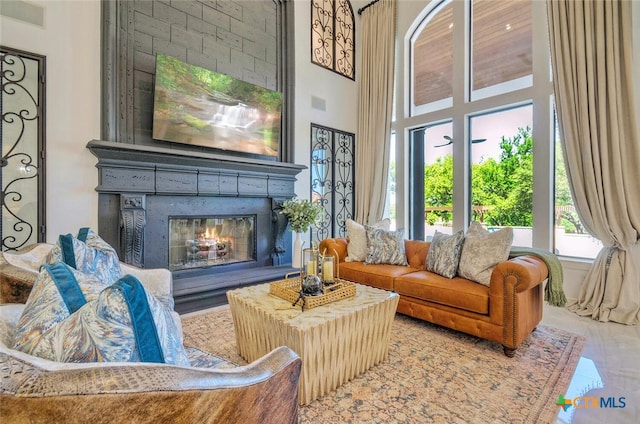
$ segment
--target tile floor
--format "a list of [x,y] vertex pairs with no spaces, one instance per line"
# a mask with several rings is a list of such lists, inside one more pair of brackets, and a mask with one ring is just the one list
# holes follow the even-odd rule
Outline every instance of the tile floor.
[[[568,399],[583,396],[607,399],[609,407],[603,408],[580,408],[570,407],[565,411],[559,411],[556,423],[594,424],[609,423],[623,424],[640,423],[640,326],[629,326],[613,323],[603,323],[579,316],[565,308],[545,306],[542,323],[546,325],[557,327],[587,337],[580,361],[570,385],[564,396]],[[615,398],[614,402],[608,398]]]

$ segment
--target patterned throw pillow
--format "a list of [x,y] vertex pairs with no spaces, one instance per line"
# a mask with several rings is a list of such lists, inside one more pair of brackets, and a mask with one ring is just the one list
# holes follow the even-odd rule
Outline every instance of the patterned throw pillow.
[[[361,262],[366,260],[368,254],[366,233],[365,226],[350,219],[346,220],[347,235],[349,242],[347,246],[347,256],[345,259],[346,262]],[[388,231],[390,226],[390,218],[386,218],[376,223],[372,227],[384,229],[384,230]]]
[[16,327],[16,333],[14,337],[14,348],[28,353],[35,349],[42,336],[73,313],[88,301],[96,299],[101,291],[109,285],[76,270],[63,263],[59,262],[56,264],[43,266],[39,273]]
[[447,278],[452,278],[457,275],[461,252],[464,241],[464,231],[461,230],[452,235],[447,235],[438,231],[435,232],[427,255],[426,264],[426,270],[440,275]]
[[513,229],[510,227],[506,227],[494,232],[490,232],[484,229],[480,223],[473,222],[469,228],[463,246],[458,271],[458,275],[486,286],[490,286],[490,281],[493,270],[497,264],[508,259],[511,246],[513,239]]
[[366,264],[380,264],[407,265],[404,241],[404,229],[399,229],[395,231],[389,231],[369,226],[365,226],[368,250],[368,255],[365,261]]
[[[26,308],[19,322],[13,348],[32,355],[57,362],[160,362],[184,366],[190,365],[180,337],[180,331],[170,310],[163,306],[153,295],[149,294],[135,277],[127,275],[112,285],[105,288],[92,300],[86,300],[81,306],[82,300],[76,296],[77,309],[62,319],[48,310],[40,312],[32,307],[30,315],[41,316],[46,319],[32,320],[25,318]],[[51,267],[44,267],[41,273],[48,273],[53,279],[59,278]],[[53,283],[57,287],[75,283],[70,278],[64,283]],[[33,305],[47,304],[38,298],[33,298]],[[69,269],[73,276],[82,275]],[[60,263],[56,266],[68,267],[64,264]],[[92,280],[97,285],[103,284]]]
[[74,237],[70,234],[64,235],[60,235],[56,244],[52,249],[49,255],[48,263],[63,262],[75,269],[92,276],[108,284],[112,284],[122,276],[119,259],[115,250],[92,230],[88,228],[83,228],[78,231],[78,236]]

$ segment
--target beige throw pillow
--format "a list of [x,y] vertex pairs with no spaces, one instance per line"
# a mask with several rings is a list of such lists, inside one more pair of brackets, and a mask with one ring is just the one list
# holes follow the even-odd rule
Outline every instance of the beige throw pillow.
[[490,232],[484,229],[480,223],[472,222],[467,233],[462,249],[458,271],[458,275],[486,286],[490,286],[490,281],[493,270],[497,264],[508,259],[511,246],[513,239],[513,229],[510,227],[506,227],[494,232]]
[[[368,255],[368,250],[365,226],[350,219],[346,220],[347,235],[349,242],[347,248],[347,256],[345,259],[346,262],[361,262],[365,261]],[[388,232],[391,222],[389,218],[386,218],[374,224],[373,227],[380,228]]]

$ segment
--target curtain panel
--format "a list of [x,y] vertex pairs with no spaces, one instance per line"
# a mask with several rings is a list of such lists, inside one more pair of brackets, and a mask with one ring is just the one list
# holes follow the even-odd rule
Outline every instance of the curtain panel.
[[380,220],[384,212],[386,196],[389,158],[395,60],[396,16],[396,0],[379,0],[362,11],[362,63],[360,67],[358,127],[356,148],[355,207],[355,221],[371,224]]
[[631,2],[604,0],[547,0],[547,8],[556,106],[567,175],[578,215],[588,232],[603,242],[604,248],[600,251],[580,288],[578,299],[569,303],[569,309],[582,316],[588,316],[600,321],[611,321],[627,324],[637,324],[640,319],[640,192],[640,148],[633,95]]

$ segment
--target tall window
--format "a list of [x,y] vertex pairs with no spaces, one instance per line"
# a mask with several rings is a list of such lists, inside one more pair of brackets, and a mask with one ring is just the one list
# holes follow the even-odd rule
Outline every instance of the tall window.
[[355,80],[355,26],[353,10],[349,0],[311,0],[311,62],[349,78]]
[[[510,226],[514,228],[514,245],[542,247],[567,256],[594,257],[584,249],[590,237],[581,234],[582,229],[573,208],[554,134],[553,103],[545,3],[531,0],[496,1],[489,0],[441,1],[433,0],[417,17],[406,36],[408,79],[405,83],[408,100],[403,112],[396,117],[395,131],[405,137],[401,146],[408,150],[409,163],[405,172],[409,175],[408,226],[411,238],[428,238],[436,231],[449,232],[464,228],[472,221],[480,221],[489,229]],[[570,233],[583,238],[584,242],[571,241],[565,236]]]
[[[542,88],[551,96],[549,79],[534,82],[534,66],[549,67],[547,56],[539,63],[534,62],[534,46],[547,40],[534,40],[532,34],[533,23],[532,0],[498,2],[487,0],[476,0],[460,2],[446,0],[431,3],[419,18],[409,40],[411,80],[409,113],[413,123],[423,121],[423,125],[409,129],[411,166],[410,179],[415,183],[411,191],[409,220],[413,238],[429,237],[437,230],[448,233],[467,226],[471,220],[481,222],[490,229],[511,226],[515,229],[514,245],[533,246],[535,218],[533,188],[534,150],[533,137],[534,115],[548,113],[549,102],[545,103],[539,93]],[[550,139],[536,141],[549,147]],[[549,238],[537,244],[551,246]]]

